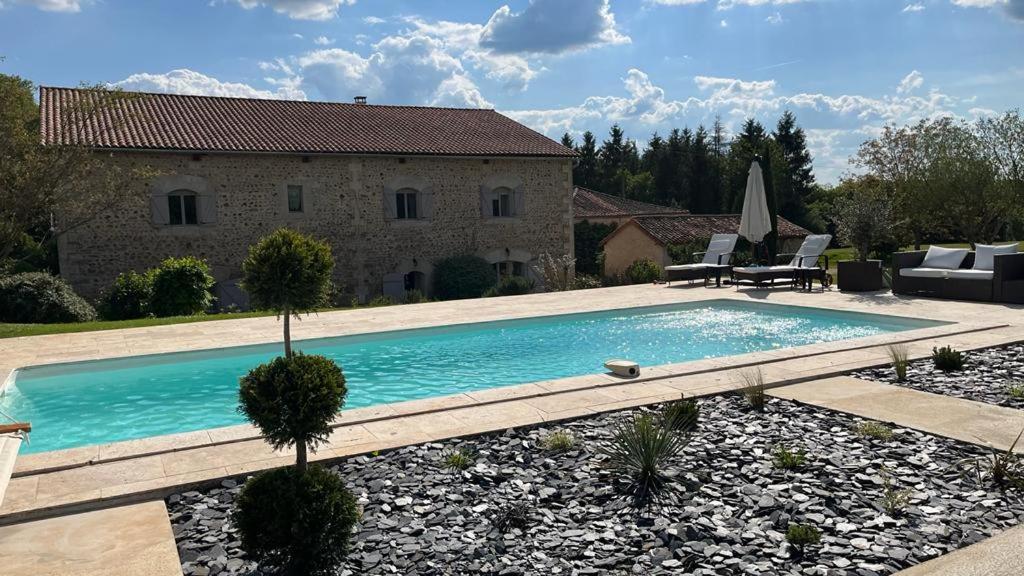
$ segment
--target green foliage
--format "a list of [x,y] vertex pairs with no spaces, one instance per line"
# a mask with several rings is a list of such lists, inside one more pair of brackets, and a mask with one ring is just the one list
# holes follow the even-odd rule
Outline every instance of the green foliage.
[[383,307],[395,305],[396,303],[392,297],[387,295],[378,295],[367,302],[365,306],[368,307]]
[[907,376],[907,371],[909,364],[909,353],[906,344],[894,344],[887,347],[888,351],[894,371],[895,371],[898,381],[905,381]]
[[586,220],[574,224],[574,243],[576,262],[576,274],[600,275],[602,272],[597,255],[601,252],[600,242],[615,230],[616,224],[593,223]]
[[861,176],[843,181],[839,187],[842,191],[842,195],[837,201],[832,219],[835,223],[838,240],[844,245],[854,246],[859,261],[866,261],[872,253],[890,244],[897,224],[895,211],[892,200],[892,193],[879,179],[869,176]]
[[512,529],[524,530],[530,525],[530,514],[532,511],[532,506],[527,502],[521,501],[508,503],[500,507],[491,519],[491,524],[501,532],[504,533]]
[[441,259],[434,264],[433,285],[433,295],[440,300],[449,300],[471,298],[478,298],[489,288],[494,285],[496,276],[494,268],[484,259],[473,255],[460,255]]
[[686,399],[684,394],[680,400],[666,403],[662,409],[661,414],[662,421],[667,428],[680,432],[690,432],[697,428],[700,412],[700,408],[695,399]]
[[1016,381],[1012,381],[1007,383],[1006,388],[1006,392],[1010,397],[1015,399],[1024,400],[1024,382]]
[[649,415],[635,415],[631,420],[617,424],[612,442],[601,450],[607,458],[607,466],[629,478],[628,492],[633,496],[634,503],[642,505],[661,497],[669,486],[669,479],[664,472],[665,466],[677,455],[681,452],[688,442],[688,437],[658,423]]
[[802,448],[794,451],[783,445],[777,445],[772,452],[772,462],[775,467],[784,470],[798,470],[806,464],[806,453]]
[[741,377],[743,381],[740,393],[752,410],[759,412],[763,412],[766,405],[766,398],[763,374],[759,368],[749,371],[741,372]]
[[278,357],[268,363],[257,366],[241,379],[239,396],[240,400],[239,411],[256,426],[275,449],[297,445],[299,453],[297,467],[304,467],[305,446],[313,447],[326,441],[331,431],[330,424],[343,404],[347,391],[342,370],[327,357],[297,353],[291,357]]
[[148,317],[153,291],[153,273],[140,274],[134,271],[119,274],[113,284],[102,296],[100,310],[104,319],[111,320],[122,320]]
[[805,554],[807,546],[816,545],[820,542],[821,536],[821,532],[815,526],[808,524],[802,524],[792,523],[787,526],[786,539],[789,544],[796,552],[796,554],[801,556]]
[[334,265],[330,247],[327,243],[287,228],[280,228],[249,248],[249,252],[243,263],[243,277],[242,286],[250,296],[253,307],[277,311],[285,314],[311,311],[328,302],[331,289],[331,276]]
[[267,471],[252,477],[243,487],[236,501],[232,519],[238,530],[242,545],[248,556],[267,568],[274,568],[286,575],[332,575],[349,551],[349,541],[358,518],[358,511],[355,499],[338,476],[319,466],[312,466],[303,473],[290,468]]
[[706,249],[708,243],[691,242],[693,243],[673,244],[667,245],[667,252],[673,264],[689,264],[694,262],[693,255]]
[[541,442],[542,447],[547,451],[559,453],[568,451],[575,447],[576,440],[572,433],[566,430],[558,430],[544,437]]
[[600,277],[586,274],[576,274],[572,283],[571,289],[576,290],[596,288],[601,288],[603,284]]
[[642,258],[634,261],[626,270],[625,275],[631,284],[638,284],[651,283],[661,279],[663,272],[661,267],[650,258]]
[[532,281],[524,277],[516,276],[505,276],[498,283],[485,291],[483,295],[485,297],[507,296],[528,294],[533,290],[534,284]]
[[970,473],[980,485],[990,482],[1001,489],[1014,488],[1024,490],[1024,461],[1016,451],[1017,445],[1024,436],[1024,430],[1022,430],[1008,449],[1002,451],[991,447],[987,455],[966,458],[956,463],[963,473]]
[[429,300],[423,292],[417,289],[413,289],[406,292],[404,302],[408,304],[429,302]]
[[45,272],[26,272],[0,278],[0,322],[19,323],[53,323],[90,321],[96,319],[96,312],[91,305],[75,293],[71,287],[61,279]]
[[880,472],[883,483],[883,492],[881,504],[888,515],[895,518],[902,515],[910,501],[911,491],[898,488],[888,470],[884,466]]
[[198,258],[187,256],[179,258],[168,258],[152,271],[152,293],[150,303],[150,311],[157,317],[188,315],[204,312],[211,304],[213,300],[211,292],[214,282],[206,262]]
[[851,429],[858,435],[864,437],[877,439],[883,441],[891,440],[893,436],[892,428],[883,423],[875,421],[863,421],[855,424]]
[[443,464],[445,468],[452,472],[463,471],[468,469],[473,463],[475,456],[473,452],[463,448],[459,448],[446,452],[443,456]]
[[959,371],[963,369],[965,363],[965,359],[962,353],[953,349],[949,346],[945,346],[941,348],[933,348],[932,358],[935,368],[943,372],[947,372]]

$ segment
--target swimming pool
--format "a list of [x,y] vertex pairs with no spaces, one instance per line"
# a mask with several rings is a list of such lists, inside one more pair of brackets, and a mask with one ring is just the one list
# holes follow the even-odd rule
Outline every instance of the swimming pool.
[[[358,407],[601,372],[604,360],[623,357],[649,366],[909,330],[942,324],[932,321],[798,307],[726,301],[704,302],[458,325],[299,341],[295,342],[295,349],[330,357],[343,367],[349,391],[345,407]],[[0,407],[20,420],[33,422],[30,445],[23,445],[22,452],[39,452],[238,424],[245,421],[236,411],[238,379],[254,366],[282,353],[280,343],[31,367],[19,370],[0,400]]]

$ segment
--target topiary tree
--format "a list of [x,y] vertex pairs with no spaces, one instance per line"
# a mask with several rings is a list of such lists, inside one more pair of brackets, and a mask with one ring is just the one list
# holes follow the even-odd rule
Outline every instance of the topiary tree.
[[138,274],[134,270],[118,275],[111,287],[103,294],[100,306],[102,316],[108,320],[119,320],[141,318],[148,315],[153,289],[153,273]]
[[495,284],[496,274],[492,265],[482,258],[472,255],[460,255],[442,259],[435,263],[434,268],[433,280],[434,296],[441,300],[446,300],[472,298],[478,298],[489,288]]
[[342,371],[333,361],[323,356],[297,353],[289,357],[280,357],[256,367],[241,379],[239,411],[258,427],[267,441],[276,449],[296,446],[296,469],[301,472],[307,468],[307,447],[313,448],[327,440],[331,430],[330,425],[335,415],[342,408],[347,391]]
[[26,272],[0,278],[0,322],[23,323],[46,323],[79,322],[94,320],[97,316],[94,308],[82,298],[63,280],[46,272]]
[[626,270],[625,274],[631,284],[637,284],[650,283],[662,278],[662,268],[650,258],[642,258],[634,261]]
[[300,313],[311,311],[327,302],[331,291],[331,276],[334,265],[329,245],[287,228],[281,228],[260,240],[257,244],[250,247],[248,256],[243,263],[243,276],[242,287],[249,293],[252,305],[256,308],[273,310],[283,317],[284,346],[286,356],[291,357],[290,318],[293,314],[298,318]]
[[150,311],[157,317],[192,315],[205,311],[213,301],[211,290],[214,284],[214,279],[210,274],[209,267],[204,260],[190,256],[176,258],[172,257],[164,260],[158,267],[151,271],[152,277],[152,292],[150,302]]

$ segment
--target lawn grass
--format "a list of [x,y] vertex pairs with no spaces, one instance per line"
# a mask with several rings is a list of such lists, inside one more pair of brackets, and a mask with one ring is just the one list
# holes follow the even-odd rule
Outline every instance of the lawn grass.
[[129,320],[109,321],[97,321],[74,323],[36,324],[22,324],[0,323],[0,339],[13,337],[109,330],[200,322],[258,317],[276,315],[270,311],[247,312],[214,314],[204,314],[189,316],[178,316],[157,318],[153,317]]

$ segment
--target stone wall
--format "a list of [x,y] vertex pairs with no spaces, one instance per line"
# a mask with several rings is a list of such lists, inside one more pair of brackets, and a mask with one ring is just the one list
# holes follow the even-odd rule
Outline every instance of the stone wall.
[[[385,275],[422,271],[429,287],[433,261],[446,256],[467,253],[478,254],[492,261],[536,258],[539,253],[572,254],[571,159],[453,158],[427,157],[262,155],[258,154],[216,154],[197,156],[189,154],[124,152],[111,155],[110,162],[150,166],[161,174],[155,180],[137,183],[139,196],[62,237],[59,246],[61,273],[81,294],[95,298],[120,272],[150,268],[167,256],[194,255],[208,260],[217,281],[227,283],[239,277],[247,247],[275,228],[286,225],[329,241],[336,259],[335,280],[364,299],[381,293]],[[178,186],[200,188],[200,225],[177,226],[155,223],[153,204]],[[431,218],[412,221],[386,219],[383,191],[411,185],[429,187],[433,203]],[[522,194],[521,213],[509,218],[482,217],[481,188],[489,181],[516,188]],[[287,185],[303,185],[304,212],[287,212]]]

